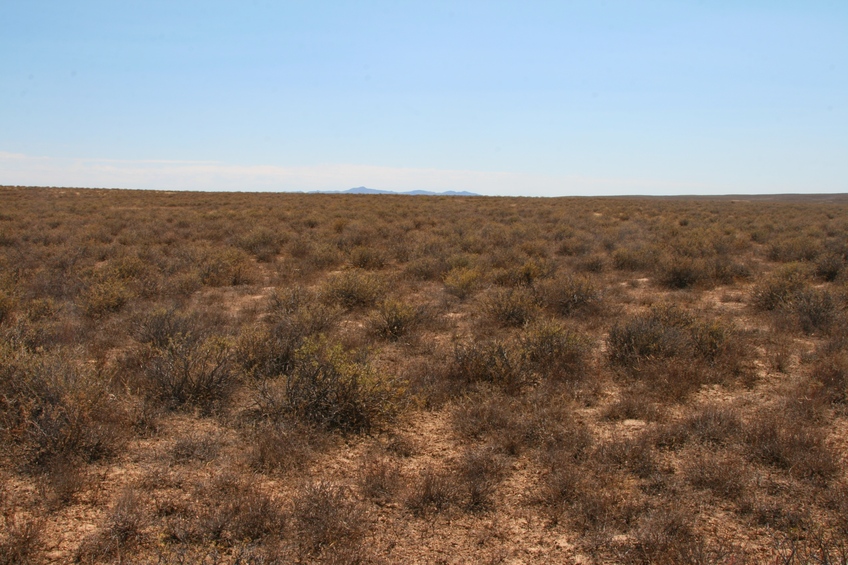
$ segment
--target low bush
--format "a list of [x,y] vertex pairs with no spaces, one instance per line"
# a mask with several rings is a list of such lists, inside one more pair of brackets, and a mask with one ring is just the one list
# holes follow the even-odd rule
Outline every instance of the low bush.
[[271,294],[266,317],[263,323],[243,331],[236,343],[234,354],[236,361],[251,378],[268,378],[278,376],[292,370],[296,352],[306,340],[330,329],[337,315],[336,311],[318,302],[313,294],[300,287],[294,287],[286,291],[276,291]]
[[302,555],[311,561],[320,556],[325,556],[329,553],[357,551],[365,534],[363,509],[357,504],[345,487],[319,481],[306,485],[293,502],[292,521],[296,542]]
[[790,303],[794,296],[806,286],[806,273],[798,264],[789,264],[778,269],[763,280],[756,284],[752,292],[751,301],[755,308],[764,311],[774,311]]
[[765,411],[760,413],[747,425],[744,437],[749,455],[752,459],[787,471],[793,476],[818,481],[827,481],[838,472],[839,466],[834,453],[825,441],[825,433],[820,429],[798,424],[775,412]]
[[618,323],[610,330],[607,342],[607,349],[610,360],[614,365],[625,367],[634,367],[647,360],[675,357],[692,356],[692,345],[691,330],[693,320],[691,316],[675,307],[656,307],[647,313],[635,316],[624,322]]
[[731,452],[695,451],[685,458],[683,464],[683,474],[686,479],[693,487],[710,491],[717,496],[731,500],[737,500],[745,493],[749,485],[748,471],[744,459]]
[[443,281],[447,292],[461,299],[465,299],[474,293],[481,284],[481,273],[476,269],[464,267],[456,267],[445,273]]
[[35,518],[25,517],[11,508],[3,508],[0,514],[0,565],[16,565],[41,563],[45,547],[44,530],[44,522]]
[[49,472],[60,461],[87,462],[99,460],[114,454],[126,438],[127,418],[122,406],[103,392],[106,386],[89,367],[82,367],[59,354],[51,355],[36,354],[4,345],[0,347],[0,436],[3,440],[1,449],[25,470],[37,473]]
[[797,292],[791,300],[790,306],[797,319],[801,331],[807,334],[820,333],[827,333],[836,323],[842,313],[830,292],[825,289],[810,289]]
[[660,262],[657,268],[657,280],[661,285],[671,289],[685,289],[690,288],[698,284],[703,284],[711,279],[711,274],[705,260],[676,255]]
[[482,308],[485,314],[502,327],[519,327],[523,326],[535,318],[538,309],[533,296],[528,290],[521,288],[497,288],[490,291],[482,300]]
[[260,262],[272,262],[280,252],[282,246],[285,242],[285,238],[267,228],[255,228],[243,236],[238,241],[238,246],[250,253]]
[[158,402],[169,409],[198,409],[207,414],[219,409],[228,398],[236,382],[236,376],[230,344],[222,338],[215,336],[203,338],[190,334],[180,334],[164,347],[150,347],[140,353],[138,362],[141,369],[142,387],[150,401]]
[[593,281],[587,277],[569,275],[546,281],[540,285],[538,291],[542,303],[550,310],[562,316],[570,317],[581,315],[593,315],[601,312],[603,301],[601,292]]
[[281,473],[302,469],[310,463],[321,449],[324,443],[324,438],[320,432],[293,421],[279,419],[276,421],[262,422],[248,432],[246,438],[250,447],[247,451],[247,461],[254,470],[268,474]]
[[459,343],[455,345],[452,355],[448,362],[444,376],[446,380],[456,388],[464,389],[473,384],[484,383],[490,384],[500,388],[510,394],[515,394],[519,392],[526,382],[527,376],[519,353],[506,343],[497,341],[481,342]]
[[822,355],[814,364],[811,370],[811,378],[819,384],[826,398],[831,402],[841,404],[848,402],[848,352],[842,351],[835,351],[831,353]]
[[377,335],[391,341],[395,341],[406,335],[421,321],[423,314],[421,308],[398,300],[387,300],[380,303],[371,321],[372,328]]
[[169,509],[167,515],[166,538],[184,543],[213,543],[221,547],[231,547],[246,542],[255,542],[279,535],[285,524],[285,517],[277,501],[251,484],[228,473],[224,473],[198,483],[191,494],[191,504]]
[[356,433],[367,432],[379,426],[396,413],[403,390],[400,382],[379,374],[366,363],[355,359],[352,355],[343,351],[340,346],[328,344],[324,339],[313,339],[306,342],[297,352],[293,369],[283,377],[282,403],[278,401],[283,412],[308,423],[333,430]]
[[387,458],[374,453],[369,453],[365,458],[359,472],[359,484],[361,492],[370,499],[382,504],[390,501],[400,491],[402,484],[402,479],[399,466]]
[[324,299],[329,302],[347,308],[373,306],[384,294],[384,281],[376,275],[362,270],[348,270],[331,276],[327,281],[323,290]]
[[458,476],[458,483],[465,492],[465,505],[468,510],[474,512],[484,511],[492,508],[494,491],[503,478],[506,471],[506,464],[501,455],[490,448],[482,447],[468,449],[463,455],[460,462]]
[[417,480],[413,483],[404,504],[417,516],[423,516],[444,511],[450,507],[459,503],[461,494],[456,478],[445,472],[437,472],[430,469],[425,469],[420,474]]
[[107,515],[99,531],[84,540],[77,551],[76,561],[83,563],[101,563],[105,561],[121,560],[127,553],[132,551],[142,541],[142,530],[145,524],[146,517],[140,498],[133,489],[128,489],[121,494]]
[[520,337],[520,349],[525,366],[541,378],[564,382],[581,380],[586,376],[591,349],[591,342],[587,337],[556,322],[544,322],[528,328]]
[[360,246],[353,249],[350,254],[350,261],[353,266],[360,269],[371,270],[375,270],[382,269],[386,264],[386,258],[382,252],[374,248],[370,247]]

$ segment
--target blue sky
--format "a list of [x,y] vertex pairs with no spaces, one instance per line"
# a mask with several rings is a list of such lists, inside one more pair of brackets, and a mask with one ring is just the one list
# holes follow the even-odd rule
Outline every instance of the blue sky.
[[360,185],[389,190],[462,190],[501,195],[688,194],[802,192],[848,192],[848,1],[726,1],[386,2],[178,2],[50,2],[31,0],[0,2],[0,176],[0,184],[211,190],[340,190]]

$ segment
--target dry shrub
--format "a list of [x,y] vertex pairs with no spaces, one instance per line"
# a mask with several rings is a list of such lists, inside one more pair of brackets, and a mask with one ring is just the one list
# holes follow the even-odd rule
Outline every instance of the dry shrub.
[[0,325],[10,319],[15,307],[15,303],[13,299],[4,291],[0,290]]
[[708,490],[717,496],[731,500],[738,500],[745,492],[749,485],[749,473],[743,458],[732,452],[703,451],[699,450],[687,455],[683,462],[682,469],[684,477],[695,488]]
[[634,420],[657,421],[663,416],[660,407],[654,402],[649,397],[637,390],[629,389],[622,394],[618,399],[607,407],[603,414],[606,419],[615,421],[628,420]]
[[169,409],[198,409],[207,415],[221,408],[231,394],[236,383],[236,375],[230,345],[225,339],[216,336],[202,337],[189,333],[179,335],[169,341],[165,347],[150,347],[141,353],[139,363],[141,367],[141,383],[150,402],[160,402]]
[[647,313],[635,316],[624,322],[617,324],[610,330],[607,342],[607,349],[610,362],[641,382],[651,392],[669,400],[680,401],[706,383],[727,382],[731,379],[749,374],[750,370],[746,360],[741,335],[731,327],[717,321],[699,319],[674,307],[655,307]]
[[329,302],[349,309],[357,307],[373,306],[385,292],[383,279],[376,275],[359,269],[353,269],[332,275],[326,282],[322,292],[325,300]]
[[292,370],[274,382],[266,383],[258,392],[257,402],[262,413],[271,418],[292,417],[309,424],[336,431],[356,433],[369,432],[389,420],[398,410],[403,391],[400,381],[378,373],[367,363],[346,352],[338,345],[330,345],[324,338],[307,340],[297,352]]
[[703,552],[702,541],[695,531],[692,518],[686,514],[684,510],[676,507],[669,501],[667,507],[654,510],[641,518],[635,532],[633,541],[623,557],[627,564],[643,564],[670,565],[680,563],[694,563],[702,561],[698,558]]
[[632,438],[619,438],[615,437],[597,446],[593,455],[592,459],[622,469],[626,469],[642,479],[650,477],[658,472],[658,467],[650,435],[643,434]]
[[372,247],[360,246],[351,250],[350,257],[351,264],[356,268],[368,270],[376,270],[381,269],[386,265],[387,261],[385,255],[379,250]]
[[792,476],[815,481],[827,481],[839,471],[839,465],[831,448],[826,444],[824,432],[820,429],[804,425],[789,419],[785,415],[770,411],[762,411],[746,426],[745,439],[748,454],[752,459],[789,472]]
[[520,265],[493,270],[492,277],[493,282],[499,285],[509,287],[532,287],[538,280],[550,277],[554,268],[552,264],[543,259],[531,259]]
[[128,489],[121,494],[106,517],[100,530],[83,541],[77,552],[76,561],[84,563],[98,563],[106,561],[121,561],[128,556],[127,552],[132,552],[142,540],[142,530],[146,521],[146,517],[142,503],[137,493],[133,489]]
[[524,362],[528,368],[541,377],[561,382],[580,381],[585,377],[592,344],[587,337],[556,322],[544,322],[529,327],[522,335],[520,339],[520,346]]
[[824,289],[805,289],[797,292],[792,298],[789,306],[796,317],[801,331],[807,334],[820,333],[827,333],[836,323],[842,312],[830,292]]
[[85,471],[84,465],[79,461],[65,454],[52,459],[41,469],[40,483],[39,488],[48,508],[55,510],[77,502],[77,495],[92,485],[92,479]]
[[616,324],[611,328],[607,342],[607,349],[610,360],[614,365],[635,369],[640,363],[660,358],[692,356],[692,342],[690,330],[692,323],[692,316],[670,305],[670,307],[655,307],[648,313],[635,316],[624,322]]
[[244,285],[252,282],[254,277],[248,256],[241,250],[228,247],[208,247],[197,250],[195,261],[199,278],[203,285],[215,287]]
[[493,504],[492,499],[496,488],[503,478],[506,471],[507,465],[501,456],[489,447],[470,448],[462,455],[458,472],[458,483],[465,492],[465,507],[471,512],[490,510]]
[[541,302],[549,309],[558,314],[566,317],[595,315],[601,312],[603,307],[603,300],[602,293],[594,282],[588,277],[568,275],[556,278],[539,285],[539,293]]
[[404,273],[408,276],[416,280],[429,281],[437,281],[442,279],[448,271],[449,267],[443,258],[433,257],[428,256],[426,257],[420,257],[412,260],[405,266]]
[[647,246],[634,246],[632,247],[621,247],[612,251],[612,259],[614,267],[619,270],[634,271],[650,270],[656,263],[659,256],[658,250],[653,247]]
[[158,510],[165,518],[165,535],[167,540],[185,543],[211,542],[224,547],[231,547],[244,542],[254,542],[279,535],[285,524],[285,518],[276,500],[257,489],[254,485],[229,474],[221,474],[198,484],[192,493],[191,505],[168,505]]
[[690,288],[696,285],[703,284],[710,280],[711,274],[707,264],[703,259],[696,259],[684,256],[676,255],[660,262],[657,268],[657,280],[661,285],[671,289],[685,289]]
[[359,472],[359,483],[360,491],[368,498],[382,504],[390,501],[399,491],[402,485],[402,479],[399,466],[391,460],[372,452],[365,456]]
[[298,286],[283,291],[277,290],[271,294],[264,324],[243,331],[237,340],[234,353],[236,360],[246,373],[253,378],[262,378],[275,377],[290,371],[294,364],[296,351],[304,344],[307,339],[328,330],[338,313],[318,302],[314,294]]
[[258,261],[267,263],[273,261],[276,256],[280,251],[285,239],[279,233],[263,227],[259,227],[252,230],[243,236],[238,240],[238,246],[255,256]]
[[88,284],[80,296],[80,309],[88,316],[96,319],[120,310],[135,297],[134,291],[119,277],[104,275],[96,278]]
[[316,452],[320,450],[326,440],[319,431],[307,428],[300,424],[286,420],[279,420],[275,422],[264,422],[251,431],[248,437],[250,447],[247,453],[247,458],[250,465],[255,470],[266,473],[284,472],[305,468],[313,459]]
[[34,354],[22,349],[15,350],[5,345],[0,347],[0,390],[3,400],[0,404],[0,433],[3,439],[3,450],[26,470],[37,473],[47,472],[60,461],[79,462],[91,462],[113,455],[126,439],[126,416],[121,405],[104,393],[110,386],[87,367],[83,367],[62,355]]
[[768,256],[771,261],[789,263],[787,262],[810,261],[815,260],[822,251],[822,247],[820,242],[807,235],[796,235],[792,237],[785,237],[773,242],[769,247],[768,252]]
[[835,351],[824,355],[816,361],[811,370],[811,378],[820,385],[825,396],[831,403],[845,404],[848,399],[848,352],[842,351]]
[[460,489],[455,478],[446,472],[438,472],[431,469],[425,469],[420,474],[418,478],[412,485],[406,499],[405,504],[416,516],[425,516],[429,514],[441,512],[458,503],[461,497]]
[[569,453],[553,459],[550,469],[539,486],[539,502],[543,505],[548,516],[556,524],[565,519],[581,530],[591,532],[604,531],[623,526],[633,521],[639,512],[640,499],[637,494],[627,488],[621,478],[596,466],[579,466]]
[[[24,516],[16,511],[13,507],[7,507],[4,503],[0,517],[0,565],[17,565],[34,564],[43,562],[43,551],[45,546],[43,536],[44,525],[42,520]],[[1,493],[5,498],[5,492]]]
[[821,255],[816,262],[815,269],[816,276],[826,282],[833,282],[845,271],[846,261],[846,257],[844,254],[835,252]]
[[520,356],[514,349],[504,342],[494,341],[487,342],[474,342],[455,345],[452,355],[444,371],[444,377],[456,389],[462,390],[473,384],[482,383],[487,383],[498,387],[510,394],[515,394],[519,392],[526,381],[526,376]]
[[692,436],[701,443],[716,446],[725,446],[741,432],[742,424],[736,407],[716,404],[706,404],[682,420],[681,425],[686,434]]
[[395,341],[408,334],[423,318],[422,308],[397,300],[386,300],[379,305],[371,321],[372,328],[377,335],[391,341]]
[[212,460],[216,458],[220,449],[220,436],[209,434],[189,434],[188,436],[177,439],[169,451],[172,461],[177,464],[183,464],[195,462],[204,463]]
[[461,299],[469,297],[481,284],[481,273],[476,269],[460,266],[452,269],[445,274],[443,280],[447,292]]
[[498,288],[490,290],[483,299],[481,305],[484,313],[496,323],[503,327],[519,327],[523,326],[535,318],[538,308],[531,292],[523,288]]
[[365,534],[364,512],[351,496],[348,490],[341,486],[319,481],[305,486],[293,502],[292,525],[301,554],[310,561],[320,556],[326,558],[328,553],[341,553],[358,552]]
[[789,264],[778,269],[763,280],[756,284],[752,292],[751,301],[755,308],[764,311],[773,311],[784,307],[789,304],[797,293],[806,287],[806,271],[798,264]]

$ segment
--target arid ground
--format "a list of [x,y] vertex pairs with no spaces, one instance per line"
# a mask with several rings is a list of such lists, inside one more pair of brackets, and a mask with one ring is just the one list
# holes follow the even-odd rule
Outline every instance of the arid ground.
[[848,200],[844,196],[699,198],[562,198],[552,199],[164,192],[5,187],[0,196],[0,563],[540,563],[848,563]]

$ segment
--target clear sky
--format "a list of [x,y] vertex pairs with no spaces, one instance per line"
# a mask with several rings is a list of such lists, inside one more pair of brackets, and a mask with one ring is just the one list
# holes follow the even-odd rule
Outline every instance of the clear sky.
[[538,2],[406,1],[73,1],[3,0],[0,7],[0,184],[211,190],[341,190],[360,185],[387,190],[468,190],[484,194],[535,195],[770,193],[775,192],[848,192],[848,0],[574,1]]

